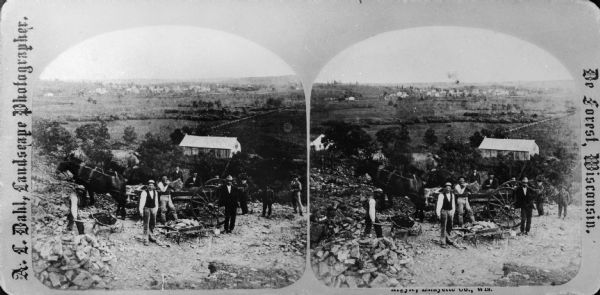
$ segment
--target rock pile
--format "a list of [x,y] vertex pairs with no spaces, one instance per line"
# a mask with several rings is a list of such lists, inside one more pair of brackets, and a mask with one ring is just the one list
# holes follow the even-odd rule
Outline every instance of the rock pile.
[[[339,167],[336,169],[324,172],[315,169],[311,170],[311,231],[310,235],[311,245],[316,245],[322,240],[329,240],[339,237],[352,238],[360,235],[364,226],[365,210],[363,206],[370,195],[372,195],[375,187],[371,186],[367,178],[354,178],[350,170]],[[393,207],[383,210],[378,213],[379,220],[385,223],[395,222],[400,225],[409,228],[415,224],[409,217],[414,211],[413,205],[406,199],[396,196],[389,196],[393,201]]]
[[94,235],[84,234],[86,235],[68,236],[57,236],[51,237],[45,240],[39,240],[34,244],[33,251],[34,271],[42,283],[51,288],[66,289],[76,289],[107,288],[112,278],[112,274],[110,271],[110,264],[115,261],[115,257],[106,241],[97,239]]
[[406,272],[405,265],[409,264],[412,260],[407,253],[402,241],[385,237],[383,238],[361,240],[357,239],[346,241],[334,241],[318,247],[313,252],[312,267],[315,274],[327,285],[333,287],[347,287],[351,288],[362,287],[381,288],[394,287],[400,284],[396,277],[405,276]]

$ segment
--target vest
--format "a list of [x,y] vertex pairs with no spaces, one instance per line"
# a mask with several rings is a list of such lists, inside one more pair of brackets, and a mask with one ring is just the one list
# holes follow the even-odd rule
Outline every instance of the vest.
[[146,201],[144,207],[147,208],[155,208],[155,198],[156,198],[158,194],[156,190],[153,190],[153,197],[150,196],[150,192],[147,190],[145,190],[147,195],[146,197]]
[[[446,195],[447,194],[442,193],[443,199],[442,210],[452,210],[452,205],[451,203],[452,197],[451,197],[451,201],[450,199],[449,201]],[[450,197],[451,195],[452,196],[452,193],[450,193]]]

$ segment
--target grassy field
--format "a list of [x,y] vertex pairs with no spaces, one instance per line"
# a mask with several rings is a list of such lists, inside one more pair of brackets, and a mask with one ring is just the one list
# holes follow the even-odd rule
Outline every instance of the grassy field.
[[[556,90],[550,89],[543,93],[535,92],[530,96],[522,97],[448,98],[450,97],[420,99],[411,97],[392,102],[383,100],[383,94],[392,92],[397,89],[391,86],[356,85],[352,84],[336,85],[317,84],[314,89],[311,99],[311,134],[314,138],[320,131],[321,123],[330,120],[338,120],[361,125],[373,138],[378,130],[407,123],[411,139],[411,149],[417,152],[432,149],[422,142],[426,129],[433,128],[440,142],[447,136],[467,141],[475,131],[479,131],[483,128],[493,130],[497,128],[511,129],[531,123],[551,118],[555,119],[509,133],[511,138],[534,139],[542,152],[553,151],[559,147],[570,148],[576,147],[579,140],[578,130],[581,118],[571,110],[574,105],[571,93],[566,89]],[[323,99],[340,94],[357,96],[357,101],[328,101]],[[465,113],[476,114],[478,116],[465,116]]]

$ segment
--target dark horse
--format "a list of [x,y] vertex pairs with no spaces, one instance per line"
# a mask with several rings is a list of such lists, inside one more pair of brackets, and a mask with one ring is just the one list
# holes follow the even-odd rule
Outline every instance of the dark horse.
[[426,204],[424,193],[424,187],[422,179],[414,173],[410,173],[409,175],[402,175],[401,172],[386,168],[377,161],[369,160],[363,160],[356,167],[355,174],[356,176],[367,174],[370,176],[374,185],[380,188],[392,199],[392,196],[407,196],[414,205],[416,210],[416,217],[423,221]]
[[125,176],[127,179],[127,184],[131,185],[146,184],[150,180],[154,180],[159,178],[155,170],[145,166],[136,166],[132,168],[125,171]]
[[89,205],[93,205],[95,201],[94,196],[95,193],[108,193],[117,201],[117,215],[121,215],[124,220],[126,214],[125,207],[127,199],[125,185],[126,181],[124,177],[116,172],[110,173],[106,173],[100,169],[86,166],[81,160],[73,157],[69,157],[63,162],[59,163],[57,169],[57,173],[63,173],[67,171],[71,172],[76,183],[83,185],[86,189],[90,197]]

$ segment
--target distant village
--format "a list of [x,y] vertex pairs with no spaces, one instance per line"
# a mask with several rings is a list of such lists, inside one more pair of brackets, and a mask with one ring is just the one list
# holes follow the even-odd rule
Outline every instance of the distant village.
[[146,97],[155,96],[192,96],[204,94],[229,94],[247,92],[256,92],[265,93],[286,90],[294,91],[303,90],[300,83],[289,82],[275,85],[276,84],[222,83],[211,83],[207,82],[197,83],[193,83],[189,82],[185,83],[158,83],[154,84],[146,83],[126,83],[104,82],[89,83],[71,82],[56,82],[52,86],[43,88],[43,97],[66,96],[78,96],[82,97],[91,96],[115,96],[119,97],[130,96]]
[[[522,88],[518,86],[492,85],[474,86],[476,85],[468,85],[441,87],[433,86],[401,86],[389,87],[380,86],[378,87],[387,89],[377,98],[387,101],[397,102],[399,100],[411,98],[421,99],[438,98],[473,98],[496,97],[525,97],[543,94],[561,89],[549,88]],[[342,96],[341,93],[330,93],[330,96],[320,96],[323,101],[357,101],[363,99],[362,95],[346,91]],[[324,88],[333,89],[337,86],[344,87],[352,86],[353,84],[334,84],[323,85]]]

